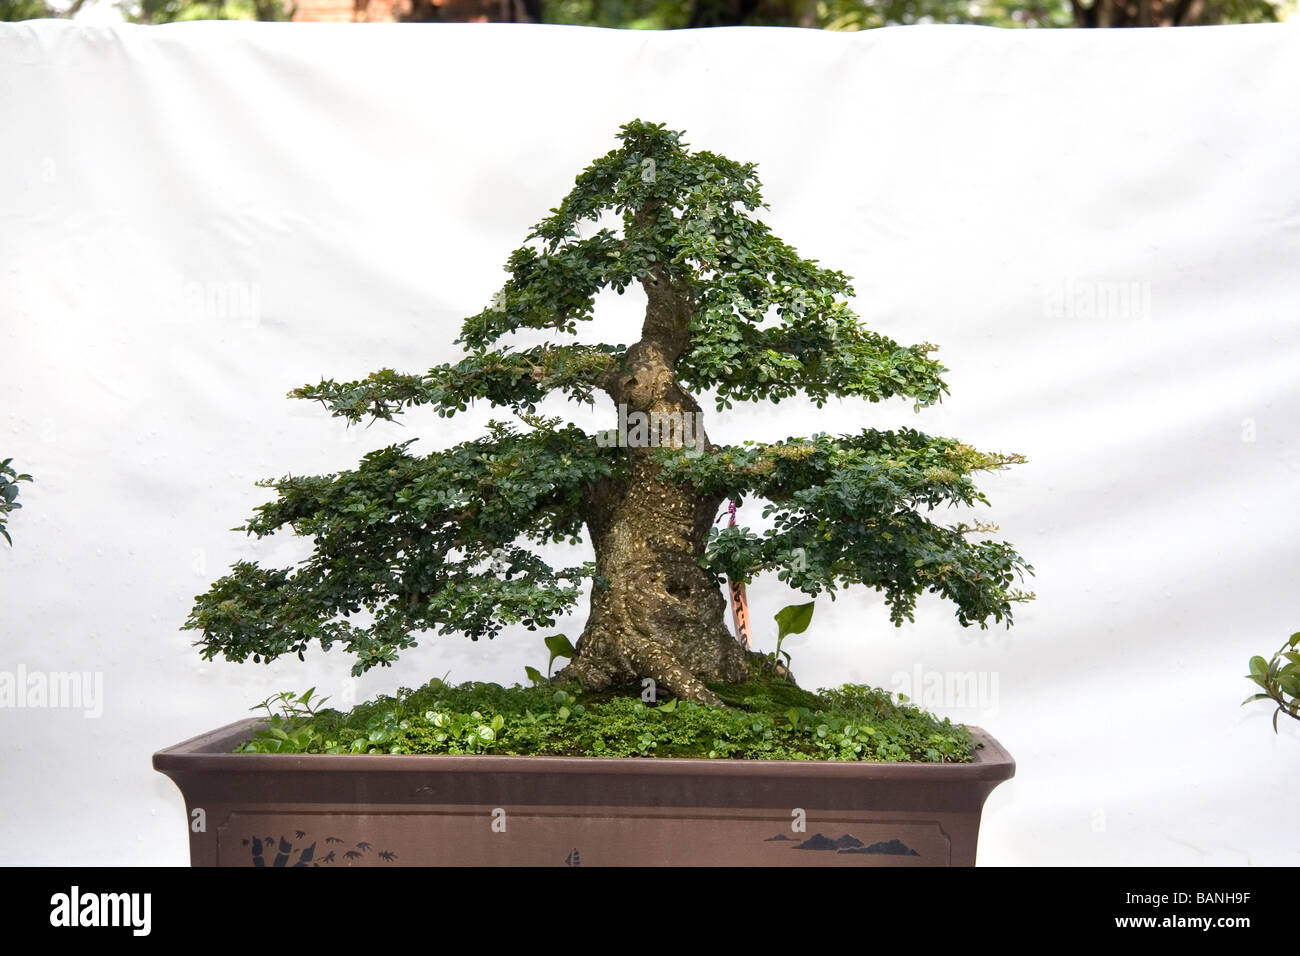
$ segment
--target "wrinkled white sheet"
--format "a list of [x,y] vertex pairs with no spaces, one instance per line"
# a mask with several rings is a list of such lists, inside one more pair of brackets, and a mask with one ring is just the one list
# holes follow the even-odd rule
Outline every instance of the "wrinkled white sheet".
[[[350,428],[284,393],[326,375],[343,380],[385,366],[414,371],[454,357],[458,318],[481,309],[501,282],[503,260],[631,117],[684,128],[692,145],[759,162],[775,231],[806,253],[855,276],[862,317],[899,340],[940,342],[952,397],[917,416],[904,403],[740,408],[712,420],[711,437],[724,441],[907,424],[1030,457],[1030,464],[986,480],[994,519],[1038,569],[1014,630],[963,630],[938,599],[923,601],[915,623],[896,631],[874,592],[820,601],[811,632],[786,643],[803,684],[865,681],[904,690],[956,718],[988,727],[1018,758],[1018,776],[990,798],[980,843],[982,864],[1294,864],[1300,861],[1293,802],[1300,780],[1300,727],[1274,737],[1265,706],[1243,709],[1245,663],[1296,629],[1300,301],[1300,31],[1284,26],[1097,32],[906,28],[851,35],[760,29],[664,34],[514,26],[327,26],[208,23],[117,30],[43,21],[0,27],[0,451],[36,476],[11,524],[15,548],[0,546],[0,670],[93,671],[103,677],[102,717],[69,710],[0,709],[0,863],[185,863],[185,817],[177,791],[149,766],[153,750],[236,718],[271,691],[315,685],[340,703],[443,675],[512,682],[546,659],[537,635],[513,632],[490,644],[435,637],[393,669],[348,682],[350,660],[338,653],[265,667],[202,662],[179,627],[194,596],[237,558],[292,562],[297,546],[228,532],[267,496],[254,479],[348,467],[369,449],[414,436],[429,448],[475,435],[487,411],[449,422],[416,412],[405,427]],[[761,646],[775,643],[771,615],[795,596],[763,579],[749,589]],[[598,325],[610,337],[636,320],[631,299],[610,302]],[[932,691],[969,675],[974,698]]]

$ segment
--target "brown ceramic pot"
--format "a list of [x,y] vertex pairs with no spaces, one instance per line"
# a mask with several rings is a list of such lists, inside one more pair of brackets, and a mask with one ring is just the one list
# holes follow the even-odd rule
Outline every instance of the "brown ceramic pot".
[[982,746],[969,764],[425,755],[252,755],[231,753],[258,723],[247,719],[162,750],[153,756],[153,767],[171,778],[182,792],[190,822],[190,855],[192,866],[617,865],[715,865],[974,866],[982,805],[995,786],[1014,775],[1015,763],[997,741],[979,728],[970,728]]

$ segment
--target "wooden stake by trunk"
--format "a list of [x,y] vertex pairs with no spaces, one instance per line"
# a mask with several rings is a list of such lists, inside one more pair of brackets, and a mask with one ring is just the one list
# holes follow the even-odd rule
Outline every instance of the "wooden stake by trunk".
[[730,585],[730,593],[734,627],[737,639],[745,648],[752,648],[750,624],[744,583],[732,581]]
[[[752,648],[752,639],[745,587],[744,583],[739,581],[729,581],[729,587],[735,635],[740,644],[747,649]],[[733,499],[728,505],[729,527],[735,527],[736,506]]]

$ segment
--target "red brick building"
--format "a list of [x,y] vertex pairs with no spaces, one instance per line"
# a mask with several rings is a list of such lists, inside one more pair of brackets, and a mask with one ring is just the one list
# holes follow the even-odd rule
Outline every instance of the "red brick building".
[[524,0],[298,0],[293,20],[303,22],[535,22],[537,7],[535,3]]

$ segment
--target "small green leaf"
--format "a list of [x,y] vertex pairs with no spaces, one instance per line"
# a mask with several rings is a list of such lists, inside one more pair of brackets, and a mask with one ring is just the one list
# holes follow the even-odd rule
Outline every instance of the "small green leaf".
[[571,659],[575,656],[576,650],[565,634],[556,634],[545,639],[545,644],[551,653],[548,662],[548,677],[555,660],[560,657]]
[[803,633],[811,623],[815,601],[800,605],[790,605],[783,608],[774,616],[779,628],[778,637],[782,639],[789,635]]

